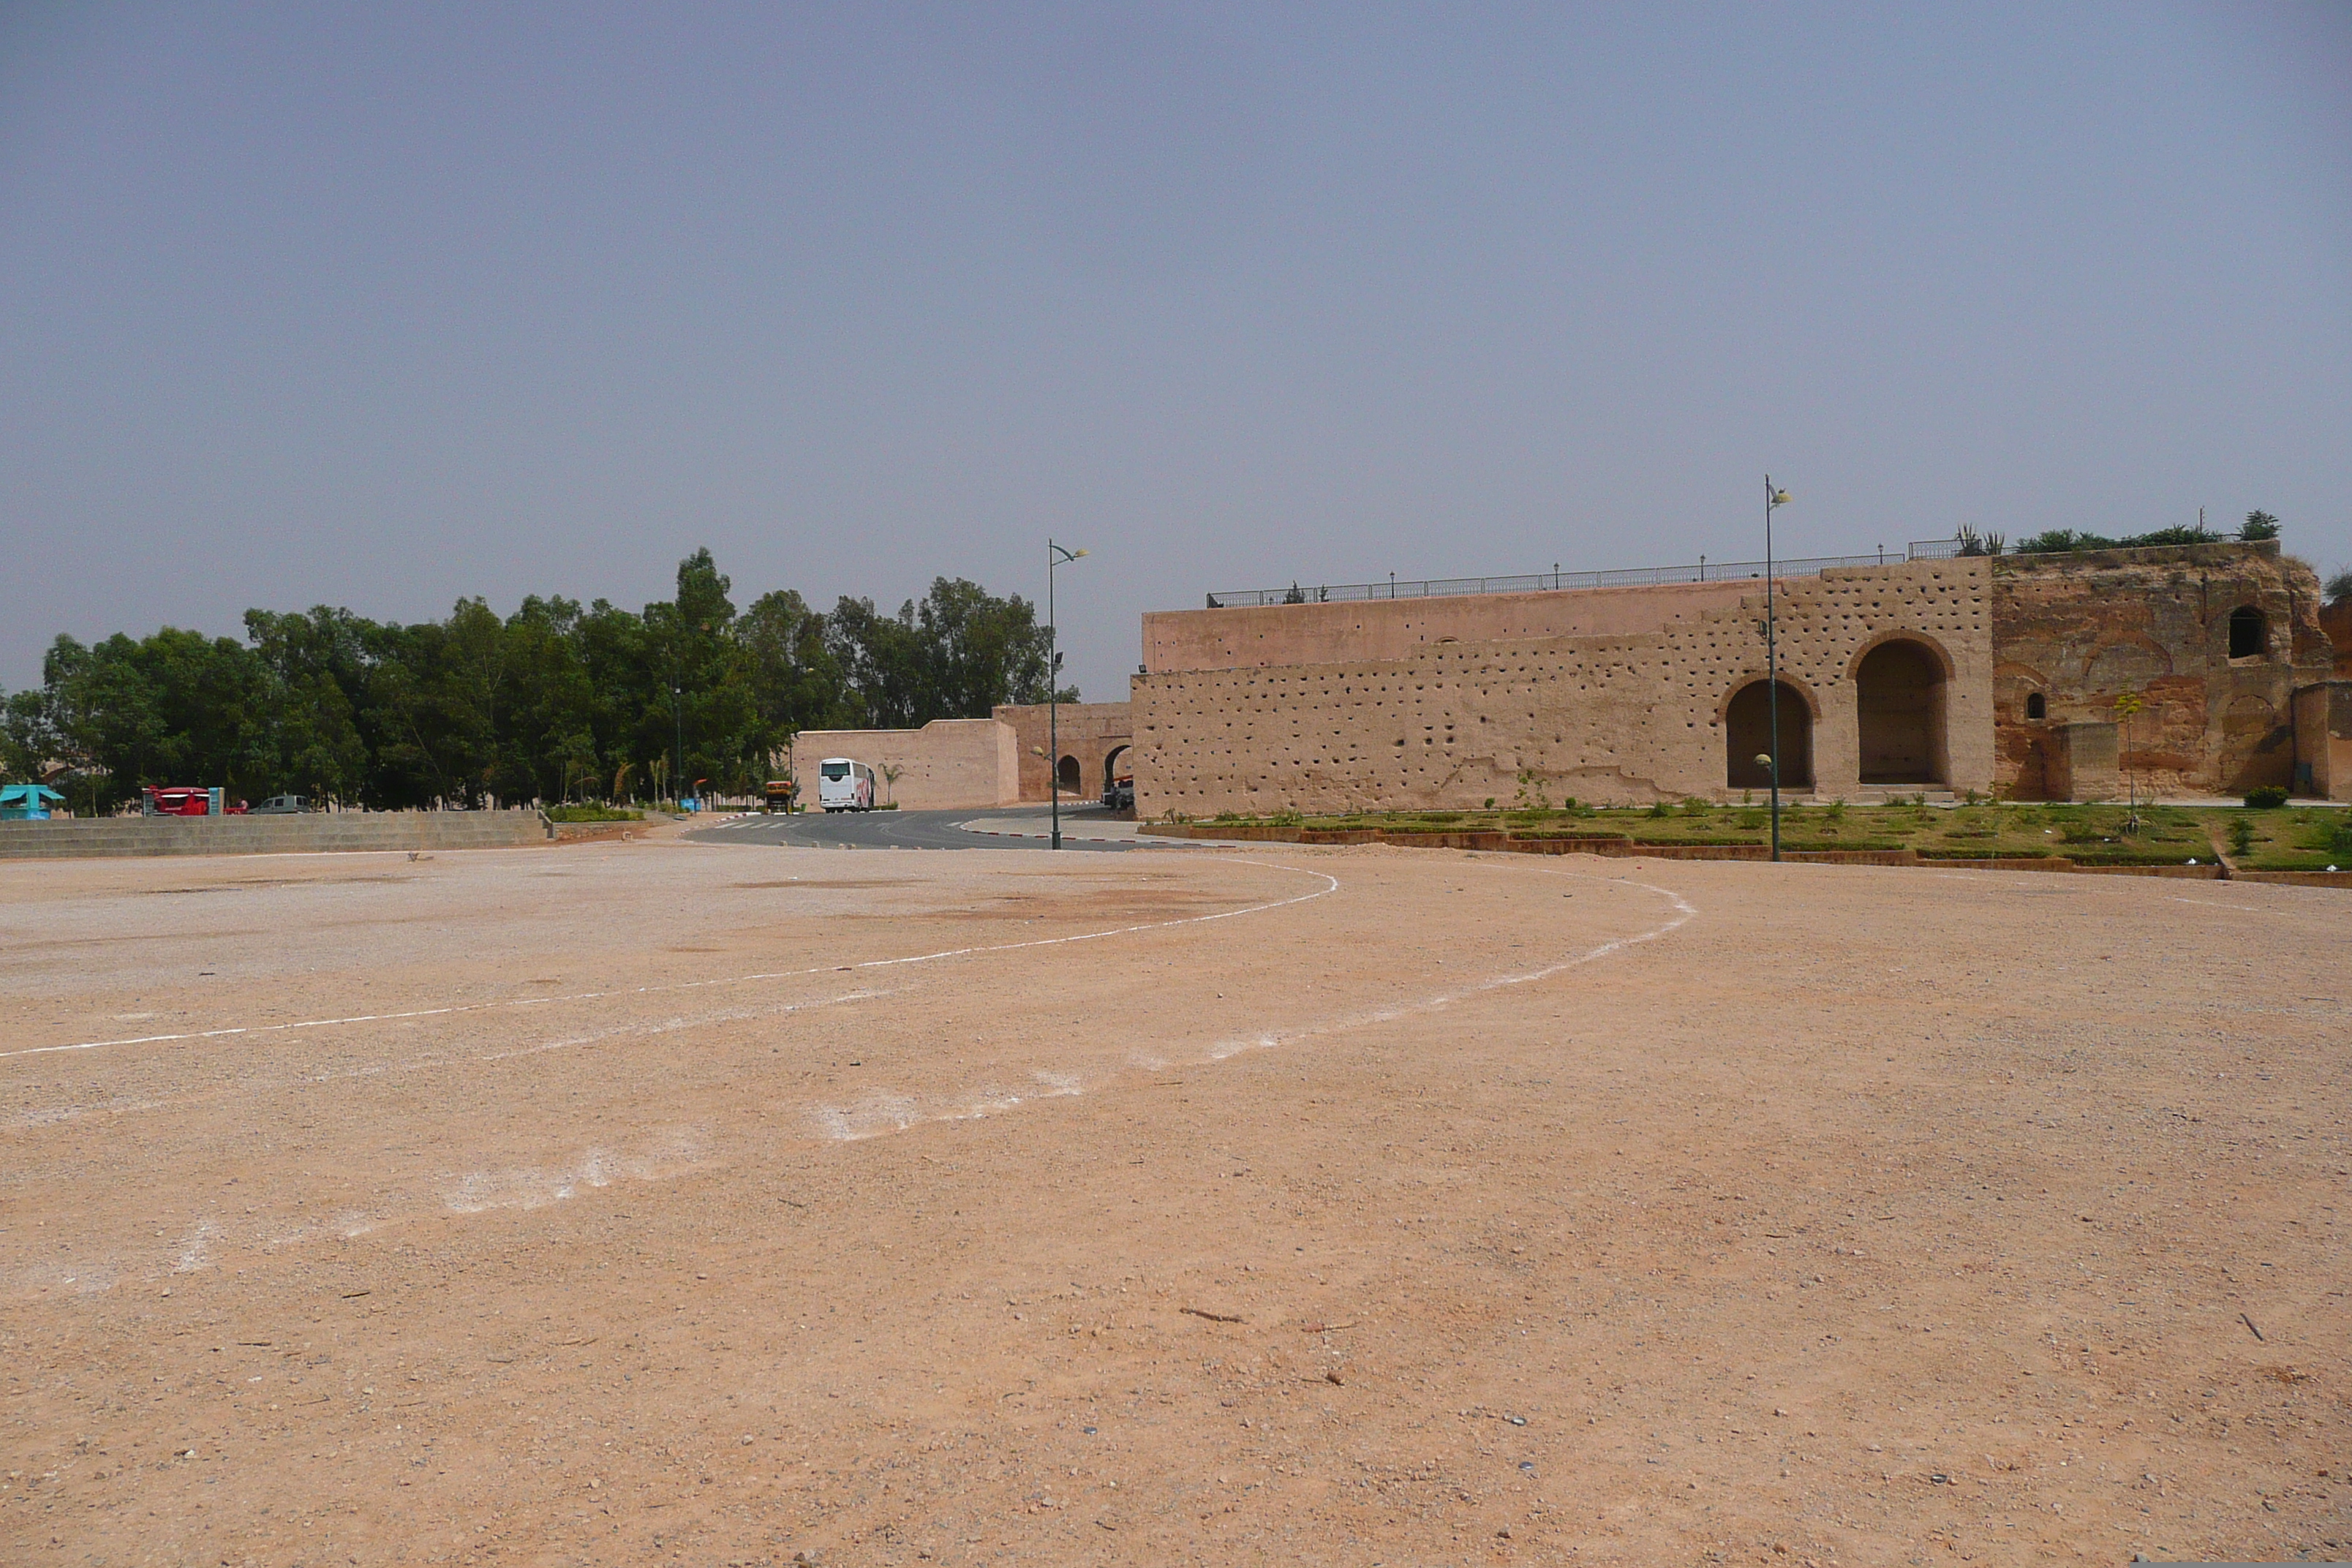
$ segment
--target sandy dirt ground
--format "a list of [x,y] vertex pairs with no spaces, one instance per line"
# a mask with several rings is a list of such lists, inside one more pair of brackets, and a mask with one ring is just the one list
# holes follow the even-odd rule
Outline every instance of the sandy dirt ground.
[[2126,879],[1285,848],[1067,856],[721,847],[663,839],[538,851],[0,865],[0,1563],[1920,1563],[2352,1556],[2347,1065],[2352,1051],[2352,897],[2326,890]]

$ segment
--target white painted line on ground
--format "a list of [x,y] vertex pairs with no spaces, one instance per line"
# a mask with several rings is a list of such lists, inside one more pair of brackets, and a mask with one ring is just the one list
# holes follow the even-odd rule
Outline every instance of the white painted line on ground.
[[1326,873],[1256,860],[1237,861],[1318,878],[1326,886],[1296,897],[1225,911],[1017,942],[968,947],[894,958],[871,959],[846,965],[817,965],[803,969],[557,995],[438,1006],[373,1015],[362,1015],[28,1047],[0,1052],[0,1059],[160,1043],[265,1035],[293,1031],[423,1018],[771,982],[828,973],[931,963],[954,958],[1097,941],[1117,936],[1265,912],[1323,897],[1339,889],[1339,879]]
[[[1567,971],[1666,935],[1696,918],[1699,911],[1674,890],[1623,877],[1605,877],[1534,866],[1524,868],[1537,874],[1636,888],[1665,898],[1675,911],[1672,919],[1643,931],[1613,939],[1564,959],[1531,970],[1497,976],[1415,1002],[1324,1020],[1287,1030],[1213,1044],[1191,1060],[1212,1064],[1248,1050],[1271,1048],[1435,1011],[1480,995],[1554,977]],[[1087,1085],[1073,1074],[1033,1072],[1045,1091],[1018,1093],[1001,1089],[969,1093],[961,1100],[927,1102],[906,1094],[878,1089],[850,1104],[820,1104],[808,1113],[819,1135],[832,1142],[849,1142],[901,1132],[925,1123],[976,1120],[1008,1110],[1034,1100],[1086,1093]],[[1130,1065],[1157,1071],[1173,1063],[1139,1054]],[[1497,866],[1507,862],[1480,859],[1477,864]]]

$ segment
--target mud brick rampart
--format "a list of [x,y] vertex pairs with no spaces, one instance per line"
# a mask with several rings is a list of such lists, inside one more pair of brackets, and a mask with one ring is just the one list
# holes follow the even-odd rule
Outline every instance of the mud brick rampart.
[[[1187,668],[1154,666],[1132,681],[1139,816],[1470,806],[1531,795],[1621,804],[1687,797],[1736,798],[1769,782],[1752,759],[1768,746],[1764,594],[1751,584],[1163,613],[1145,617],[1146,655],[1188,659]],[[1836,570],[1777,584],[1784,785],[1831,795],[1992,787],[1991,563],[1976,558]],[[1546,636],[1483,636],[1496,619],[1611,629]],[[1294,650],[1305,662],[1262,663],[1261,646]],[[1309,612],[1294,632],[1255,621]],[[1558,600],[1548,607],[1498,600]]]
[[[2105,798],[2127,778],[2147,794],[2221,795],[2273,784],[2302,795],[2352,798],[2351,702],[2312,571],[2266,541],[2066,554],[1917,561],[1832,571],[1778,583],[1782,785],[1793,794],[1847,799],[1977,792],[2021,798]],[[1538,797],[1632,805],[1675,797],[1744,798],[1769,785],[1769,725],[1761,584],[1747,582],[1159,612],[1143,620],[1147,670],[1130,683],[1139,816],[1465,807]],[[2116,708],[2127,692],[2145,705],[2134,715]]]
[[[1125,758],[1133,738],[1129,702],[1060,703],[1056,718],[1045,704],[1000,705],[992,710],[992,718],[1014,729],[1019,769],[1019,800],[1042,803],[1050,799],[1051,765],[1048,755],[1058,755],[1065,776],[1064,798],[1098,799],[1114,773],[1124,773],[1129,765]],[[1049,752],[1049,737],[1056,742],[1058,752]]]

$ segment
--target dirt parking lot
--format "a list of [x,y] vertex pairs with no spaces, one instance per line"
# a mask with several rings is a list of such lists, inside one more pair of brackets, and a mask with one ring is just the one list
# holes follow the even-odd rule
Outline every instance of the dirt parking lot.
[[2352,896],[2326,890],[2132,879],[1487,856],[1407,850],[849,852],[666,841],[492,853],[0,864],[0,1562],[89,1564],[657,1563],[1916,1563],[2352,1556],[2346,1068],[2352,1040]]

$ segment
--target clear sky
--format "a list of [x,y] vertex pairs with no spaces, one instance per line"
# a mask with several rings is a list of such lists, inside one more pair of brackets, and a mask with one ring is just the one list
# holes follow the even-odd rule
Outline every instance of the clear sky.
[[2127,531],[2267,509],[2323,572],[2352,559],[2352,7],[2153,5],[17,5],[0,9],[0,685],[30,685],[49,638],[177,625],[234,634],[247,605],[423,619],[475,593],[503,611],[533,590],[636,605],[667,595],[677,558],[707,542],[745,602],[772,586],[898,603],[943,573],[1042,598],[1048,533],[1093,552],[1062,576],[1065,647],[1089,698],[1124,697],[1141,609],[1193,605],[1213,588],[1663,563],[1755,555],[1766,469],[1797,493],[1776,524],[1786,553],[1836,553],[1981,529]]

